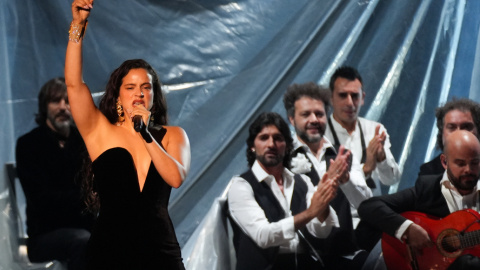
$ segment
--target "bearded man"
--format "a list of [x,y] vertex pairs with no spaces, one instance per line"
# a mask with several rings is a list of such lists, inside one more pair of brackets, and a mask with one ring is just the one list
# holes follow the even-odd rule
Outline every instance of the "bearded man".
[[17,172],[25,194],[27,206],[26,210],[28,239],[27,243],[28,255],[31,262],[41,262],[55,260],[66,262],[68,269],[85,269],[85,252],[87,243],[94,220],[92,215],[83,213],[84,206],[82,202],[81,190],[75,179],[82,165],[85,148],[83,141],[73,123],[68,102],[65,82],[64,78],[53,78],[42,87],[38,97],[38,113],[35,120],[39,126],[18,139],[16,147],[16,158]]
[[[292,152],[292,171],[296,173],[303,173],[310,177],[314,186],[325,173],[331,174],[337,171],[341,173],[339,190],[331,205],[339,217],[340,227],[334,229],[327,239],[314,242],[329,269],[360,269],[366,257],[365,252],[361,252],[356,242],[355,235],[355,229],[360,220],[356,210],[361,202],[371,197],[372,193],[365,180],[359,162],[351,157],[351,152],[346,150],[341,146],[337,150],[325,136],[327,116],[330,106],[330,94],[328,89],[319,86],[312,82],[301,84],[294,84],[288,87],[283,100],[290,124],[294,127],[296,134],[294,138],[294,148]],[[341,168],[339,162],[331,162],[346,156],[349,158],[348,167]],[[300,165],[307,162],[308,166]]]
[[[361,224],[367,224],[376,232],[376,238],[369,235],[366,239],[374,242],[379,240],[382,231],[409,245],[418,254],[422,254],[422,250],[433,245],[435,239],[430,239],[428,229],[421,226],[401,215],[402,212],[413,211],[420,212],[434,217],[443,218],[454,212],[464,209],[472,209],[478,212],[480,210],[479,195],[480,187],[478,181],[480,177],[480,144],[477,137],[471,132],[464,130],[456,130],[448,135],[444,143],[444,151],[440,157],[442,165],[446,171],[438,175],[425,175],[418,178],[414,187],[392,194],[379,197],[374,197],[362,203],[358,210],[362,220]],[[480,258],[470,255],[460,256],[450,265],[449,269],[480,269]]]
[[247,159],[250,169],[242,175],[233,177],[231,186],[228,193],[228,205],[234,231],[234,243],[237,260],[236,270],[267,269],[322,269],[320,259],[307,239],[327,237],[334,226],[338,226],[338,220],[334,210],[329,206],[329,202],[335,197],[338,186],[339,174],[326,175],[321,179],[316,190],[307,176],[293,173],[287,169],[290,161],[290,151],[292,147],[292,141],[288,125],[278,113],[262,113],[250,126],[247,141]]

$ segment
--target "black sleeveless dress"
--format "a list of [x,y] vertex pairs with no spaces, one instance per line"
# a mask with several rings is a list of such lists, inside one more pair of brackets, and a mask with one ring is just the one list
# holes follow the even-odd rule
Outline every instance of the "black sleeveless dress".
[[143,190],[140,191],[136,169],[131,155],[125,148],[112,148],[102,153],[92,164],[95,188],[99,195],[101,208],[100,212],[89,242],[87,251],[88,263],[87,269],[140,269],[184,269],[179,245],[176,238],[174,229],[168,213],[168,204],[171,188],[162,178],[151,162]]

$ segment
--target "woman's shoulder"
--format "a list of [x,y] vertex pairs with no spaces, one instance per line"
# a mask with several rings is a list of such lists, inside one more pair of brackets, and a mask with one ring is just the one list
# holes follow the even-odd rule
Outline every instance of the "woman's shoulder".
[[166,134],[166,136],[186,136],[186,132],[185,131],[182,127],[178,126],[162,126],[161,128],[165,130]]
[[154,137],[160,136],[162,137],[162,141],[183,141],[187,140],[188,142],[188,138],[184,129],[178,126],[154,126],[150,128],[150,132],[151,132],[155,133]]
[[179,126],[160,126],[158,127],[163,128],[170,132],[184,132],[183,128],[182,128]]

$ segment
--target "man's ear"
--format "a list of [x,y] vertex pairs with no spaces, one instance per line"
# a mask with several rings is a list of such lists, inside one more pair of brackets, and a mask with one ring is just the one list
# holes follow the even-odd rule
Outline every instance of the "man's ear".
[[296,126],[294,124],[294,118],[292,116],[288,116],[289,121],[292,126]]
[[442,153],[440,157],[442,165],[446,171],[447,168],[447,159],[446,155]]
[[366,94],[366,91],[365,93],[362,89],[362,97],[361,104],[363,107],[365,98]]

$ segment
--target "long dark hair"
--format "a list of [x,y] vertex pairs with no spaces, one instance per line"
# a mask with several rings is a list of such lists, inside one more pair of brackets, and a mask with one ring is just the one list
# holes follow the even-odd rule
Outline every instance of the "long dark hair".
[[[106,86],[106,90],[99,103],[99,109],[106,117],[110,123],[115,124],[118,120],[118,115],[116,107],[116,102],[119,95],[120,87],[123,82],[123,78],[133,69],[144,68],[152,77],[152,82],[154,98],[153,99],[153,105],[150,111],[153,119],[150,123],[150,126],[168,125],[167,106],[165,96],[161,88],[161,83],[157,74],[150,64],[142,59],[132,59],[124,62],[116,69],[112,73]],[[84,191],[84,200],[88,210],[94,213],[98,213],[100,203],[94,183],[94,176],[92,170],[92,160],[88,157],[84,160],[84,165],[82,171],[82,187]]]
[[247,161],[250,168],[253,165],[256,159],[256,155],[251,149],[254,145],[255,137],[261,132],[264,127],[272,125],[276,127],[284,137],[286,144],[286,148],[285,155],[283,161],[283,166],[286,168],[290,168],[291,154],[293,147],[293,139],[290,132],[288,125],[278,113],[272,112],[264,112],[258,116],[250,126],[249,129],[249,135],[246,141],[247,145],[246,153]]
[[151,113],[154,119],[154,123],[158,125],[165,125],[168,123],[166,98],[161,89],[161,83],[157,74],[153,68],[145,60],[139,59],[132,59],[124,62],[116,69],[113,71],[107,84],[105,92],[99,104],[99,109],[107,118],[112,124],[116,123],[118,118],[116,107],[116,102],[119,95],[120,86],[122,85],[123,79],[128,73],[130,70],[134,69],[143,68],[152,76],[152,80],[154,97]]
[[39,93],[38,98],[38,112],[35,117],[36,124],[42,125],[46,123],[47,116],[48,110],[48,105],[50,102],[59,101],[62,99],[67,98],[67,88],[65,83],[65,79],[62,77],[57,77],[50,80],[43,85]]
[[444,150],[443,138],[444,126],[445,115],[449,112],[454,110],[458,110],[465,113],[470,112],[474,124],[477,129],[477,138],[480,138],[480,104],[472,100],[465,98],[459,98],[454,97],[452,100],[444,104],[445,105],[437,108],[435,113],[437,122],[436,121],[438,131],[437,134],[437,146],[440,150]]

